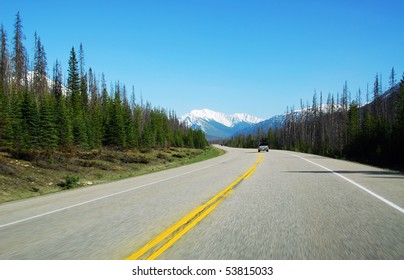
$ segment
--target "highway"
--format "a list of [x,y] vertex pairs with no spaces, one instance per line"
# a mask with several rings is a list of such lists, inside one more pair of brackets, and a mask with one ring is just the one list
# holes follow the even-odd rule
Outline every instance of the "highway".
[[404,174],[349,162],[287,151],[271,150],[267,153],[259,153],[254,149],[236,149],[223,147],[228,152],[223,156],[199,163],[111,183],[77,189],[0,205],[0,259],[78,260],[155,258],[160,259],[226,259],[281,259],[327,259],[404,259]]

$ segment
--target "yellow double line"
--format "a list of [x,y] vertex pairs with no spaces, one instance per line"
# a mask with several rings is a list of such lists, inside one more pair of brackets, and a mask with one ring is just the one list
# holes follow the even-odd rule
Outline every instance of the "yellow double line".
[[217,207],[233,190],[241,181],[249,178],[255,171],[257,166],[262,160],[263,156],[260,154],[259,158],[249,170],[207,202],[192,211],[172,226],[157,236],[133,254],[126,258],[128,260],[144,259],[149,260],[154,260],[170,247],[187,232],[195,226]]

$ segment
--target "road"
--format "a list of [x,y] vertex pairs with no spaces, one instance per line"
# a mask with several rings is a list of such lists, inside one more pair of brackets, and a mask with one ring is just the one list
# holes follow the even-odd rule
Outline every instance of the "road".
[[[275,150],[259,154],[254,150],[224,148],[228,152],[220,157],[203,162],[116,182],[78,189],[0,205],[0,259],[124,259],[142,250],[153,240],[208,202],[214,201],[179,228],[181,235],[173,237],[175,233],[165,237],[159,253],[157,259],[400,259],[404,259],[404,174],[359,164],[311,155]],[[219,193],[218,199],[211,200]]]

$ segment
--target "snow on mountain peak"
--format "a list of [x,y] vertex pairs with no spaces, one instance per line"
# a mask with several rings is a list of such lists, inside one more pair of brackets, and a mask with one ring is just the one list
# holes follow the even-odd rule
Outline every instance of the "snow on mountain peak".
[[208,121],[215,121],[227,127],[233,127],[240,123],[245,123],[254,124],[262,121],[262,119],[246,114],[242,113],[238,113],[230,115],[227,115],[223,113],[217,112],[207,109],[200,110],[194,110],[190,113],[182,117],[181,120],[187,122],[185,123],[192,124],[198,122],[198,119],[202,119]]
[[258,123],[262,121],[263,121],[263,119],[256,117],[243,113],[238,113],[231,115],[231,116],[235,122],[244,122],[254,124]]
[[205,133],[208,140],[214,140],[230,138],[232,136],[238,131],[246,128],[262,121],[262,119],[246,114],[242,114],[240,113],[231,115],[227,115],[223,113],[217,112],[207,109],[203,109],[201,110],[194,110],[190,113],[185,115],[180,118],[180,121],[184,123],[188,126],[197,129],[201,129]]

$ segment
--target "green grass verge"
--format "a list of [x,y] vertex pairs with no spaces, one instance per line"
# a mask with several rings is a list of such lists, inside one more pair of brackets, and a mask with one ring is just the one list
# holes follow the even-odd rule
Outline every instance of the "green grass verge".
[[12,151],[6,150],[0,150],[0,203],[27,198],[74,188],[85,187],[137,176],[198,162],[222,155],[225,152],[212,146],[203,150],[199,149],[174,148],[164,149],[154,149],[146,151],[131,150],[127,151],[103,150],[79,151],[62,153],[56,152],[51,154],[47,153],[37,153],[17,159]]

